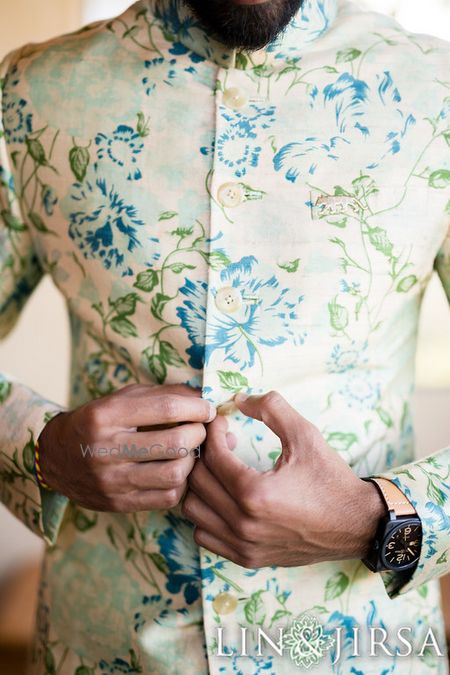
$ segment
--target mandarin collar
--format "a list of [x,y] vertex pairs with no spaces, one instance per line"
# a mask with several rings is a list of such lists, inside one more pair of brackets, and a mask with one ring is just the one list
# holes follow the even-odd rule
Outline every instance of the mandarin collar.
[[182,0],[149,0],[150,9],[156,21],[161,24],[165,36],[171,41],[180,44],[200,57],[214,62],[221,67],[248,69],[253,68],[255,64],[270,60],[294,58],[302,52],[308,44],[316,40],[329,30],[336,16],[338,0],[306,0],[300,9],[283,32],[276,40],[260,50],[249,52],[228,48],[211,36]]

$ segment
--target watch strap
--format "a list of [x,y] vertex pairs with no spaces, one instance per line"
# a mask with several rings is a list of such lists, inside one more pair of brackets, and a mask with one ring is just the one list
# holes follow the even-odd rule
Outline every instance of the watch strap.
[[389,511],[394,511],[396,517],[412,515],[418,515],[414,507],[404,494],[393,482],[388,479],[380,477],[370,477],[368,480],[372,481],[378,489]]

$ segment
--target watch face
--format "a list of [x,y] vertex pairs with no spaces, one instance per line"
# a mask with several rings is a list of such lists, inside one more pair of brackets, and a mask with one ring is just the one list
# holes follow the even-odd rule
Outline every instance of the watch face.
[[420,555],[422,531],[421,525],[414,521],[403,523],[398,525],[390,534],[384,545],[384,549],[382,555],[386,567],[395,570],[406,569],[413,566],[418,560]]

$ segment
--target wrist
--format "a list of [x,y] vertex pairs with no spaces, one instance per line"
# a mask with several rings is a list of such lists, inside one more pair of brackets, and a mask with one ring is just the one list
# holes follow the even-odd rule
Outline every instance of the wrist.
[[56,443],[56,430],[64,413],[60,411],[50,419],[40,434],[35,446],[35,466],[38,483],[47,490],[57,489],[54,486],[54,479],[51,462],[52,449]]
[[375,485],[372,482],[359,479],[352,503],[352,522],[352,535],[349,547],[347,558],[360,559],[364,558],[367,554],[375,537],[380,520],[387,512],[386,506],[381,497]]

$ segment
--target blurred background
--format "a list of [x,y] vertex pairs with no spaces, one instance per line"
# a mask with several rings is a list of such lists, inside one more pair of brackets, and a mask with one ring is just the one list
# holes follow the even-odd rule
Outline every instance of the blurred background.
[[[0,344],[0,370],[13,374],[48,398],[62,404],[67,402],[69,358],[69,329],[64,303],[49,279],[45,278],[29,303],[14,333]],[[32,637],[36,592],[42,546],[38,538],[31,534],[0,505],[0,675],[21,675],[24,650]],[[450,313],[438,278],[432,277],[424,302],[417,359],[416,431],[418,454],[427,454],[448,445],[450,438],[449,412],[450,408]],[[132,3],[128,0],[0,0],[0,58],[12,49],[28,42],[40,41],[58,34],[75,30],[85,23],[118,14]],[[450,41],[450,0],[361,0],[354,0],[374,10],[394,15],[408,29],[414,32],[433,34]],[[446,612],[450,613],[450,584],[448,576],[443,582]],[[450,615],[448,621],[450,638]]]

